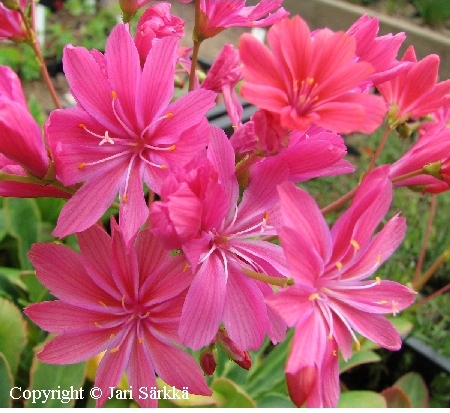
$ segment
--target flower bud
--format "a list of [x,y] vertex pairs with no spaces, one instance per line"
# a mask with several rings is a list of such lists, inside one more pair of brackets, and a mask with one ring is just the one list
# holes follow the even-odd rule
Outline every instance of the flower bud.
[[201,352],[199,359],[201,368],[206,375],[211,376],[213,375],[217,365],[217,358],[218,360],[217,350],[214,343],[212,343]]
[[20,9],[20,5],[18,0],[0,0],[0,4],[1,2],[5,7],[6,8],[12,10],[18,10]]
[[230,339],[224,327],[220,327],[216,337],[217,342],[222,348],[225,352],[229,358],[241,367],[247,370],[250,369],[252,361],[249,352],[241,349]]

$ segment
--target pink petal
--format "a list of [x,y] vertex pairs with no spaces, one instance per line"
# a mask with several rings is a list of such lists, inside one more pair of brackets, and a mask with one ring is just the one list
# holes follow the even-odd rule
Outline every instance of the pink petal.
[[42,350],[37,353],[39,359],[46,363],[55,364],[74,364],[91,358],[98,354],[107,348],[108,343],[111,334],[115,333],[117,329],[99,329],[95,327],[92,330],[78,331],[71,333],[64,333],[56,337],[44,346]]
[[237,265],[229,261],[228,266],[229,275],[227,285],[227,291],[223,315],[223,321],[229,336],[240,348],[245,350],[250,349],[257,350],[261,344],[268,329],[268,321],[266,307],[262,293],[256,285],[254,281],[245,276]]
[[30,260],[36,269],[36,273],[37,277],[42,284],[47,287],[54,296],[71,304],[94,310],[103,310],[106,308],[99,302],[102,302],[107,305],[115,305],[115,300],[95,284],[84,268],[84,267],[79,255],[67,247],[59,244],[34,244],[28,254]]
[[87,309],[69,304],[62,301],[48,301],[30,305],[24,311],[27,316],[42,329],[51,333],[63,333],[66,331],[91,328],[95,326],[105,327],[109,328],[121,323],[121,319],[116,316],[102,312],[96,312],[91,309]]
[[312,304],[308,297],[316,290],[311,287],[300,287],[295,285],[271,296],[265,298],[267,304],[271,308],[279,315],[280,315],[288,327],[293,327],[301,317],[312,309]]
[[210,343],[215,336],[222,318],[226,292],[227,277],[224,271],[223,264],[217,253],[213,253],[200,267],[187,294],[185,305],[184,304],[179,330],[183,345],[190,347],[195,350],[200,348],[205,345]]
[[202,373],[198,365],[190,355],[184,351],[176,347],[161,342],[150,335],[146,333],[146,339],[148,343],[148,348],[156,373],[168,384],[176,387],[179,389],[187,388],[189,392],[194,394],[209,395],[213,394],[207,386]]
[[131,36],[127,25],[118,24],[111,32],[106,43],[105,55],[108,80],[112,88],[116,93],[119,102],[125,115],[124,117],[129,125],[135,124],[136,118],[136,112],[140,112],[135,106],[135,96],[138,89],[141,74],[140,59],[134,41]]
[[101,407],[106,401],[110,392],[110,388],[116,387],[120,380],[128,364],[133,343],[135,341],[134,332],[130,332],[126,336],[117,351],[113,352],[110,351],[106,352],[102,358],[97,371],[94,385],[102,389],[103,393],[101,397],[96,402],[96,407]]
[[[154,369],[148,350],[145,345],[137,340],[134,340],[132,347],[128,364],[126,369],[128,381],[131,389],[133,387],[133,395],[136,402],[143,408],[156,408],[159,400],[148,397],[150,389],[157,386]],[[140,391],[141,387],[143,391]]]
[[61,238],[72,233],[80,232],[88,228],[99,220],[114,200],[118,192],[124,172],[123,168],[110,168],[103,176],[85,183],[76,193],[63,208],[58,219],[57,225],[53,232],[53,235]]

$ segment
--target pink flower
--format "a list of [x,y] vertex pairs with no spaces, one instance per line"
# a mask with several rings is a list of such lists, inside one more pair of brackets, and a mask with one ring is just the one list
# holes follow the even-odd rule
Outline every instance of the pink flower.
[[242,86],[241,93],[245,99],[263,109],[279,114],[282,127],[286,129],[296,129],[304,131],[310,126],[314,124],[337,133],[350,133],[356,131],[371,133],[380,125],[386,112],[386,105],[379,97],[363,93],[350,93],[352,89],[368,79],[374,72],[372,65],[366,62],[357,62],[355,57],[356,43],[354,38],[341,32],[335,33],[328,29],[317,31],[312,39],[308,26],[298,15],[290,19],[284,19],[276,24],[269,30],[267,38],[271,51],[249,34],[241,35],[239,50],[243,65],[243,74],[246,81]]
[[195,277],[189,289],[183,309],[180,325],[180,334],[183,344],[194,349],[199,349],[214,340],[222,321],[231,339],[242,351],[259,348],[266,332],[276,342],[284,338],[284,324],[267,309],[263,297],[273,294],[272,288],[265,283],[251,279],[244,273],[243,268],[280,277],[285,269],[284,260],[279,246],[259,239],[260,236],[276,234],[272,226],[278,220],[276,185],[284,179],[286,171],[281,168],[276,171],[266,171],[261,167],[250,178],[250,184],[243,194],[242,202],[237,206],[239,187],[235,175],[234,152],[224,133],[217,128],[212,128],[211,139],[208,149],[208,158],[174,173],[165,180],[161,194],[162,201],[153,203],[150,210],[150,219],[153,225],[152,231],[162,239],[166,247],[182,249],[188,260]]
[[201,85],[202,88],[213,91],[217,93],[222,93],[227,111],[233,125],[237,126],[241,125],[241,120],[243,109],[238,96],[235,90],[236,85],[242,78],[242,74],[239,54],[232,44],[227,44],[222,48],[207,74],[205,79]]
[[4,66],[0,66],[0,128],[2,136],[0,140],[0,153],[5,156],[14,163],[19,165],[31,174],[39,178],[45,178],[49,167],[50,161],[43,142],[41,129],[30,113],[21,86],[20,81],[16,74],[8,67]]
[[[21,42],[26,40],[27,36],[25,29],[22,25],[22,20],[20,14],[17,10],[13,10],[6,8],[4,4],[0,1],[0,40],[8,39],[17,42]],[[21,7],[23,11],[26,6],[27,0],[20,0],[18,3],[19,7]]]
[[383,36],[377,37],[379,26],[379,22],[378,18],[371,18],[367,15],[363,15],[345,32],[356,40],[356,48],[355,53],[359,61],[365,61],[370,63],[376,71],[366,80],[369,86],[375,85],[387,81],[408,68],[411,64],[408,62],[400,62],[396,60],[397,54],[399,49],[406,37],[404,33],[399,33],[394,36],[390,34]]
[[[448,165],[450,161],[450,129],[448,129],[442,124],[436,124],[431,128],[422,136],[418,140],[401,158],[390,166],[389,176],[391,180],[396,180],[394,186],[407,186],[422,192],[438,193],[449,190],[450,179],[448,173]],[[424,168],[430,173],[425,173],[409,178],[399,180],[395,179]]]
[[388,117],[391,124],[395,126],[405,122],[410,119],[416,119],[429,114],[439,109],[440,107],[450,103],[450,79],[437,84],[439,64],[440,60],[438,55],[429,55],[417,63],[417,61],[414,49],[411,45],[406,51],[402,59],[405,62],[412,62],[413,64],[409,69],[387,82],[379,84],[377,88],[385,100],[390,106]]
[[80,47],[66,46],[63,59],[65,73],[74,96],[78,104],[76,108],[53,111],[45,128],[54,155],[59,179],[66,185],[84,182],[83,186],[62,209],[54,235],[60,237],[83,230],[94,224],[105,212],[119,192],[120,196],[120,222],[127,240],[131,238],[148,217],[148,211],[143,194],[143,181],[154,191],[159,192],[163,180],[174,166],[182,166],[203,151],[208,142],[208,125],[204,114],[214,105],[215,93],[205,90],[192,91],[170,104],[173,94],[174,67],[177,56],[177,38],[167,36],[154,44],[142,70],[136,47],[126,25],[117,25],[107,40],[105,56],[95,50],[90,52]]
[[361,184],[351,206],[336,222],[330,231],[316,203],[310,195],[290,183],[285,183],[279,186],[281,210],[285,224],[278,231],[295,285],[266,299],[269,305],[282,317],[289,327],[295,326],[295,334],[286,367],[288,387],[295,403],[300,406],[305,402],[308,407],[331,407],[337,405],[339,393],[337,346],[346,361],[352,354],[352,339],[359,346],[354,330],[389,350],[398,350],[402,344],[397,330],[381,314],[391,313],[396,314],[414,301],[414,292],[396,282],[375,280],[366,280],[396,249],[404,237],[406,228],[405,219],[394,216],[377,235],[371,236],[388,210],[392,195],[391,185],[387,177],[388,167],[380,167],[369,174]]
[[[71,364],[86,360],[106,350],[96,374],[95,386],[102,389],[103,395],[97,402],[97,408],[105,403],[112,387],[116,386],[126,370],[130,386],[137,390],[142,386],[149,388],[156,386],[155,373],[167,383],[181,389],[186,386],[192,394],[211,395],[199,367],[192,357],[179,348],[178,326],[186,290],[193,277],[183,273],[184,260],[182,256],[172,256],[163,250],[160,243],[147,229],[139,233],[134,246],[129,247],[118,225],[112,220],[112,237],[96,225],[78,235],[81,253],[77,254],[65,246],[56,244],[34,244],[28,256],[36,269],[38,279],[58,300],[29,305],[24,311],[39,327],[57,335],[37,354],[41,361],[53,364]],[[136,402],[143,407],[156,407],[157,400],[136,398]]]
[[[281,6],[283,0],[260,0],[256,6],[245,7],[246,0],[200,0],[200,7],[201,11],[199,28],[197,36],[200,40],[215,36],[223,30],[230,27],[263,27],[271,25],[289,14]],[[269,14],[275,10],[274,14]]]
[[347,149],[342,138],[338,135],[318,127],[310,127],[306,132],[294,131],[290,132],[282,128],[279,122],[279,117],[265,110],[258,110],[252,117],[250,121],[245,124],[234,133],[230,140],[236,152],[242,157],[253,152],[262,157],[258,163],[262,164],[265,169],[275,171],[280,168],[287,167],[289,171],[288,180],[299,182],[321,176],[328,176],[351,172],[355,169],[351,164],[343,159],[347,153]]
[[151,6],[143,13],[137,24],[135,40],[136,46],[141,60],[141,64],[143,65],[153,43],[164,37],[171,36],[178,38],[184,37],[184,22],[181,18],[171,15],[170,12],[171,4],[169,3],[162,2]]

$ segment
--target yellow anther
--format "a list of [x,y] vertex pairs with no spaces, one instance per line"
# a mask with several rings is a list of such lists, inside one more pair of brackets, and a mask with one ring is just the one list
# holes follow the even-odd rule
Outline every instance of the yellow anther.
[[78,126],[81,128],[83,128],[83,129],[87,127],[82,123],[81,122]]
[[269,212],[265,212],[264,216],[264,220],[267,221],[269,220]]
[[335,350],[332,351],[333,356],[337,356],[337,351]]
[[319,298],[320,297],[318,293],[314,293],[309,296],[309,300],[312,301]]
[[360,246],[356,240],[352,239],[350,242],[350,244],[356,249],[354,250],[359,250],[360,248]]
[[144,342],[144,338],[139,338],[138,342],[140,343],[138,344],[143,344]]
[[327,337],[328,340],[332,340],[333,338],[333,337],[330,333]]
[[128,198],[126,194],[125,193],[122,197],[122,201],[125,202],[127,202]]
[[356,339],[355,342],[355,346],[357,351],[360,351],[361,349],[361,345],[359,341],[359,340]]
[[150,316],[150,312],[146,312],[145,317],[146,317]]
[[94,325],[99,328],[100,328],[100,326],[98,322],[94,322]]
[[115,353],[119,351],[119,346],[116,347],[110,350],[110,353]]
[[307,83],[311,85],[311,84],[315,83],[315,82],[314,78],[310,77],[308,77],[306,81],[307,81]]
[[240,127],[237,125],[232,125],[232,127],[235,131],[236,130]]
[[125,297],[126,299],[125,295],[123,295],[121,300],[122,304],[123,306],[125,302]]
[[112,91],[111,94],[112,98],[115,99],[117,98],[117,95],[115,91]]
[[87,165],[85,163],[81,163],[78,165],[78,169],[82,169]]
[[378,255],[377,260],[377,264],[378,266],[381,262],[381,258],[382,259],[381,255]]
[[189,267],[190,266],[188,262],[187,261],[183,269],[183,272],[186,272]]
[[160,168],[164,170],[168,168],[167,167],[165,164],[161,164],[163,165],[160,165]]
[[99,304],[106,308],[107,308],[106,304],[102,301],[99,301]]
[[383,301],[379,301],[378,304],[385,305],[389,302],[386,300],[381,300]]
[[375,280],[378,286],[379,285],[381,284],[381,279],[379,277],[375,277]]
[[175,145],[171,145],[169,148],[170,151],[174,151],[176,148],[176,146]]
[[335,262],[337,263],[335,264],[338,270],[339,270],[341,269],[343,265],[342,262],[338,261],[339,262]]
[[115,337],[117,335],[113,333],[109,335],[111,336],[109,338],[111,339]]
[[167,118],[171,118],[175,115],[171,112],[168,113],[163,117]]

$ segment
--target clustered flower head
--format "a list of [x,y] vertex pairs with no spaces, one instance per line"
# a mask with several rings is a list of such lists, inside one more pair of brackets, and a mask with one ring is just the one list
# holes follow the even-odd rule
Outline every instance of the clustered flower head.
[[[261,0],[256,6],[245,6],[245,0],[199,0],[194,38],[196,45],[230,27],[271,27],[267,34],[268,47],[247,33],[241,37],[238,49],[226,44],[202,82],[195,72],[195,64],[178,42],[184,35],[184,20],[170,13],[170,3],[150,4],[138,22],[135,36],[129,24],[119,24],[110,32],[104,53],[67,44],[63,55],[64,72],[77,105],[51,112],[42,132],[30,113],[17,76],[7,67],[0,66],[0,196],[67,198],[53,233],[56,238],[77,235],[79,252],[59,243],[35,243],[28,255],[38,279],[57,300],[31,304],[24,313],[42,329],[55,335],[37,354],[43,362],[61,364],[77,363],[103,353],[94,384],[104,391],[96,406],[102,406],[125,372],[131,387],[156,386],[156,376],[172,386],[205,396],[212,395],[202,373],[213,375],[217,365],[217,347],[246,370],[252,365],[249,350],[258,350],[266,336],[275,344],[285,339],[287,328],[295,329],[285,368],[288,391],[296,406],[335,407],[340,397],[338,350],[347,361],[360,346],[357,333],[388,349],[399,350],[401,338],[384,314],[396,314],[414,302],[414,291],[398,283],[379,279],[375,273],[399,246],[406,232],[406,220],[397,214],[380,227],[391,206],[393,186],[408,186],[435,193],[447,190],[450,183],[449,80],[437,84],[438,56],[431,55],[418,62],[411,47],[399,62],[396,56],[405,34],[378,36],[378,20],[363,16],[345,33],[324,29],[312,32],[301,16],[288,17],[281,0]],[[406,122],[417,121],[429,116],[417,142],[394,164],[369,169],[354,193],[352,203],[330,228],[314,198],[295,184],[314,178],[350,173],[355,169],[346,158],[347,147],[341,134],[375,132],[387,117],[389,131]],[[220,93],[234,129],[229,139],[221,129],[209,124],[206,117]],[[14,38],[24,33],[17,13],[0,5],[0,38]],[[192,67],[190,91],[175,98],[174,78]],[[149,1],[123,0],[119,1],[127,20]],[[111,207],[118,211],[118,221],[111,217],[109,234],[98,222]],[[258,107],[249,121],[243,119],[242,97]],[[142,407],[157,407],[156,399],[136,400]],[[200,365],[182,347],[200,351]],[[373,94],[374,85],[382,96]]]

